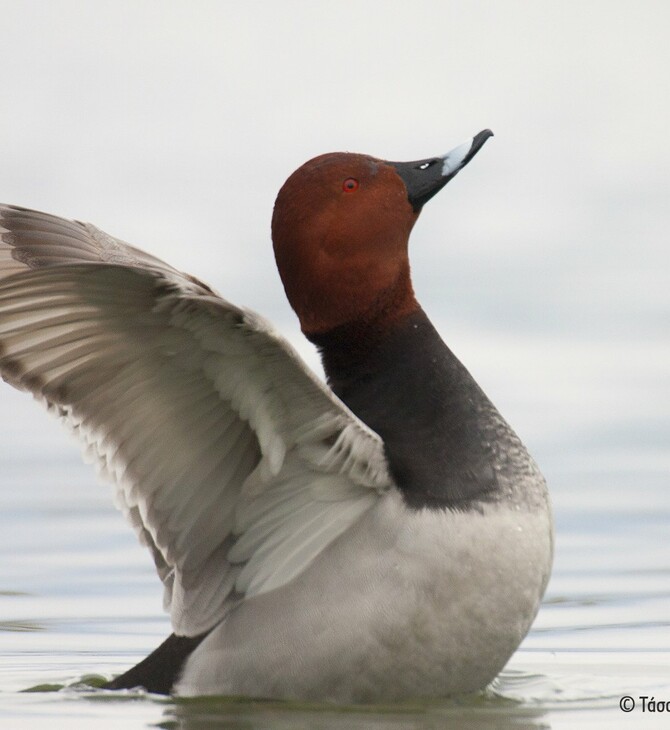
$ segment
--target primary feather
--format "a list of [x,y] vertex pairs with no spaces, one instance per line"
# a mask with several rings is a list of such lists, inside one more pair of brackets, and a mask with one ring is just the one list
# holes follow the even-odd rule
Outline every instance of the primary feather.
[[221,620],[235,596],[257,595],[283,585],[302,572],[324,549],[367,511],[391,484],[381,440],[308,371],[291,347],[262,318],[228,303],[201,282],[87,224],[14,207],[0,206],[0,373],[12,385],[28,391],[71,428],[82,443],[86,457],[96,463],[102,477],[116,485],[116,502],[152,555],[165,589],[165,601],[176,634],[198,636]]

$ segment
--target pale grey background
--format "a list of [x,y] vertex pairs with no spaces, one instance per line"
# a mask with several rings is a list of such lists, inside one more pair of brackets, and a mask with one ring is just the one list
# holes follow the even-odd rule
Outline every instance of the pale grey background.
[[[306,159],[326,151],[350,149],[392,159],[414,159],[442,153],[487,126],[496,133],[471,166],[426,207],[413,235],[411,253],[417,294],[446,339],[536,454],[551,482],[560,485],[569,471],[632,468],[639,462],[667,469],[670,350],[668,344],[669,101],[668,92],[670,5],[666,2],[567,1],[443,2],[141,2],[0,2],[3,33],[0,45],[0,199],[91,222],[206,280],[230,300],[263,312],[315,362],[284,299],[271,252],[269,225],[274,195],[287,175]],[[78,451],[30,399],[0,386],[0,460],[76,455]]]

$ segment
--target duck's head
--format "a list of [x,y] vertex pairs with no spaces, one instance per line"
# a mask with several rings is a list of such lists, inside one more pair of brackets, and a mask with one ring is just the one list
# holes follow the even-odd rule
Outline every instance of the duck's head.
[[424,204],[452,179],[473,157],[492,133],[485,129],[472,139],[443,156],[411,162],[391,162],[360,154],[344,153],[325,154],[308,161],[290,176],[277,195],[272,221],[272,237],[277,264],[289,302],[298,316],[305,336],[314,338],[346,325],[383,328],[418,308],[410,280],[408,252],[409,234]]

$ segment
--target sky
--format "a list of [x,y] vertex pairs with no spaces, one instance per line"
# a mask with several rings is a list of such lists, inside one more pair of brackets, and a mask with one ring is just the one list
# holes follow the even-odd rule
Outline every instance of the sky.
[[[265,314],[317,368],[316,354],[303,342],[274,266],[269,227],[275,194],[288,175],[307,159],[327,151],[348,150],[393,160],[416,159],[442,154],[488,126],[496,134],[466,169],[426,206],[413,232],[410,252],[416,294],[444,337],[550,472],[569,460],[650,458],[667,464],[670,355],[669,338],[670,104],[668,87],[670,6],[666,1],[507,0],[326,2],[118,0],[33,2],[0,0],[4,36],[0,48],[0,198],[8,202],[90,222],[207,281],[227,299]],[[77,451],[29,398],[0,386],[0,459],[76,455]]]

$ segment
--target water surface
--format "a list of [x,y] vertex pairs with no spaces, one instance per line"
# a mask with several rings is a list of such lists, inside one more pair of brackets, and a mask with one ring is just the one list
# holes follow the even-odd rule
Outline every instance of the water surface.
[[[176,701],[133,693],[110,693],[86,686],[87,674],[108,677],[129,667],[151,651],[169,632],[169,624],[161,609],[161,590],[150,560],[113,507],[107,489],[96,484],[90,469],[69,455],[63,458],[3,460],[0,523],[0,712],[5,727],[117,728],[121,727],[238,728],[439,728],[447,725],[464,728],[662,727],[670,717],[641,711],[639,696],[670,700],[670,564],[667,546],[670,519],[664,471],[649,458],[628,474],[620,469],[594,474],[579,468],[548,465],[558,483],[552,485],[557,527],[556,563],[549,588],[534,628],[496,683],[482,694],[471,697],[387,707],[347,708],[238,700]],[[639,705],[628,715],[618,707],[623,695],[631,695]]]

